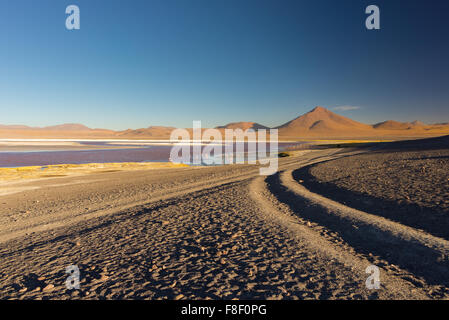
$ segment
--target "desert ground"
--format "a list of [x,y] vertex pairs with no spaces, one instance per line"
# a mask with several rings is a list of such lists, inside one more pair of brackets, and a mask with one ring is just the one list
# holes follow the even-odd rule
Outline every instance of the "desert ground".
[[[449,297],[449,281],[447,277],[449,250],[449,237],[447,231],[449,163],[449,141],[448,137],[413,144],[402,142],[367,148],[335,148],[291,152],[291,156],[280,159],[279,172],[271,176],[260,176],[258,167],[253,165],[236,165],[213,167],[158,168],[149,170],[103,170],[59,177],[36,177],[0,183],[0,191],[13,188],[16,192],[5,192],[0,197],[0,298],[5,299],[445,299]],[[81,272],[80,290],[66,290],[66,267],[70,265],[77,265]],[[365,271],[370,264],[379,267],[381,288],[376,290],[366,289],[365,282],[369,275]]]

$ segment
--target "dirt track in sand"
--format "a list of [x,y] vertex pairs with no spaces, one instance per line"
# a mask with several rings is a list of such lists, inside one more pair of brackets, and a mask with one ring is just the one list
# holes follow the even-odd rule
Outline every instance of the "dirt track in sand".
[[449,240],[449,137],[442,137],[435,139],[411,141],[399,143],[388,144],[369,153],[352,157],[347,157],[294,171],[295,179],[304,180],[304,184],[307,188],[339,202],[345,203],[349,206],[390,219],[411,227],[421,229],[436,236]]
[[[27,184],[34,189],[0,197],[0,298],[39,298],[130,299],[186,298],[238,299],[362,299],[445,298],[449,294],[448,285],[441,275],[446,266],[449,246],[445,240],[416,229],[350,208],[309,192],[294,179],[295,170],[312,163],[346,156],[352,152],[335,149],[308,152],[281,160],[279,173],[269,177],[258,176],[258,168],[251,166],[237,166],[94,174],[81,177],[50,179]],[[65,268],[73,263],[81,269],[81,289],[69,291],[65,287]],[[381,290],[367,290],[365,268],[372,263],[381,269]]]

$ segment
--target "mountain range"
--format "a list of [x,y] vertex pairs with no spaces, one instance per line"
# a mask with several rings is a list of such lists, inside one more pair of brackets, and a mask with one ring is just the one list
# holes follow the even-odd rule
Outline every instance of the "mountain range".
[[[323,107],[315,107],[314,109],[300,116],[277,127],[280,137],[291,139],[312,138],[358,138],[363,137],[367,138],[402,137],[414,137],[435,136],[449,134],[449,123],[427,124],[419,121],[407,122],[401,122],[389,120],[372,125],[358,122],[333,112]],[[146,128],[117,131],[105,129],[92,129],[81,124],[66,124],[44,127],[30,127],[22,125],[0,125],[0,139],[58,138],[75,139],[81,138],[104,139],[168,139],[174,127],[152,126]],[[244,130],[251,129],[270,129],[266,126],[255,122],[236,122],[216,127],[221,130],[228,129],[240,129]]]

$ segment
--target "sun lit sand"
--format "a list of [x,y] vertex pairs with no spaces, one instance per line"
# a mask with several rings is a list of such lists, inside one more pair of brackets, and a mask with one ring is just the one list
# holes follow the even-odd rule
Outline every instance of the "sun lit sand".
[[77,175],[82,175],[92,173],[140,170],[188,167],[188,165],[182,164],[175,164],[168,162],[150,162],[144,163],[126,162],[124,163],[100,163],[78,164],[67,164],[43,166],[33,166],[13,168],[0,168],[0,183],[6,181],[22,180],[57,177]]

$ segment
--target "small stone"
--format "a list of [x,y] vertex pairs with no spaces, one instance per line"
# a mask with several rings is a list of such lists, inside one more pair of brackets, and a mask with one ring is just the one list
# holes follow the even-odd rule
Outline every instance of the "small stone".
[[149,273],[150,272],[158,270],[158,269],[157,265],[152,265],[153,266],[149,269]]
[[182,294],[180,294],[176,296],[175,299],[176,300],[180,300],[184,298],[185,296]]
[[256,283],[248,283],[246,286],[247,290],[251,290],[255,288],[254,287],[258,284]]
[[107,275],[103,274],[102,274],[100,279],[98,280],[102,282],[103,282],[108,280],[109,278]]
[[47,286],[43,288],[44,293],[45,292],[52,291],[54,289],[54,285],[52,284],[48,284]]

